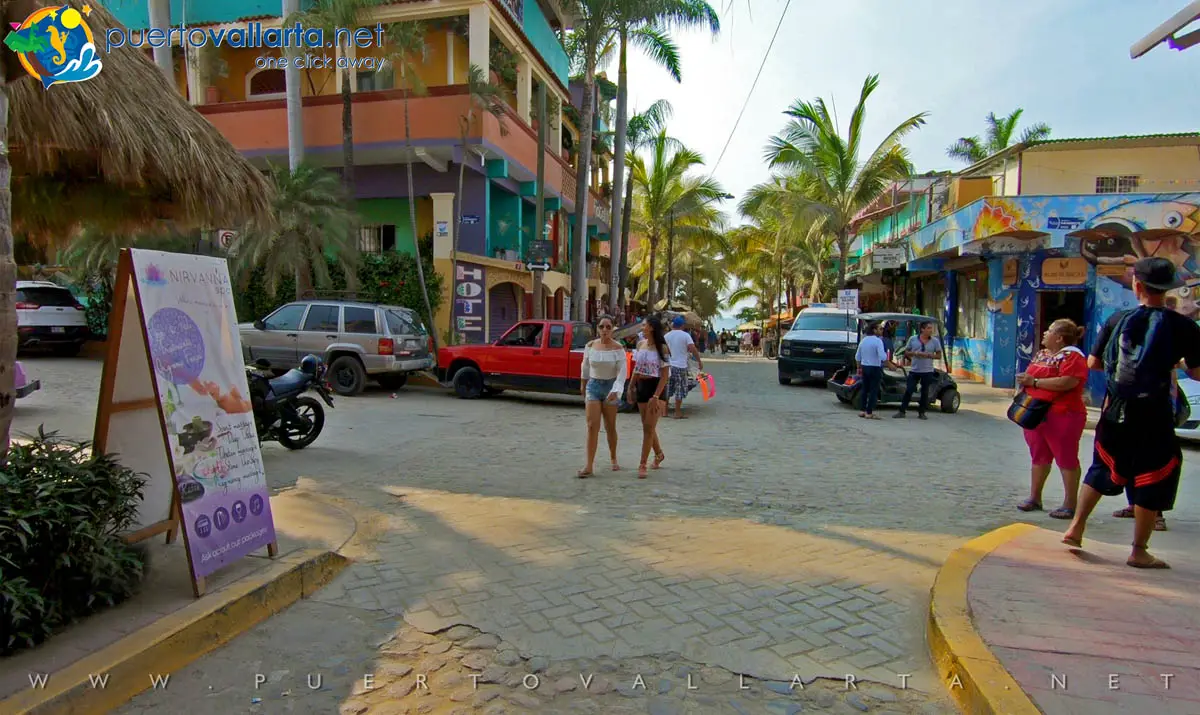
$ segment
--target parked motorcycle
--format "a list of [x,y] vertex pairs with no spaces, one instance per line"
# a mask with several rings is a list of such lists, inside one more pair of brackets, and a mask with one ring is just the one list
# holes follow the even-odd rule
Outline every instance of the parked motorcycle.
[[303,393],[311,389],[332,409],[333,403],[328,386],[324,382],[326,366],[316,355],[308,355],[301,360],[299,369],[293,369],[276,378],[264,373],[272,368],[268,360],[260,359],[251,367],[246,367],[253,412],[260,441],[277,441],[287,448],[297,450],[306,447],[316,440],[323,428],[326,413],[319,401]]

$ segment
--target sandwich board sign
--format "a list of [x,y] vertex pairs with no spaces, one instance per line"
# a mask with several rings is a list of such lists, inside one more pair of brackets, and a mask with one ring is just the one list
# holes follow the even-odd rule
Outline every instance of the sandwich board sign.
[[124,248],[120,254],[108,335],[108,350],[102,375],[94,443],[98,452],[116,452],[122,465],[149,476],[138,518],[138,529],[125,538],[135,542],[165,532],[170,543],[181,525],[196,598],[204,594],[206,576],[264,546],[272,558],[278,553],[268,490],[250,399],[227,264],[223,258]]

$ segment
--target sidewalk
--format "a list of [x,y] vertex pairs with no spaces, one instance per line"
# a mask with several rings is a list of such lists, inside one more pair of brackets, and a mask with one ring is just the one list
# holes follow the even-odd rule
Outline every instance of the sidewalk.
[[[271,503],[279,546],[276,560],[257,553],[238,561],[210,577],[206,595],[194,599],[181,537],[168,546],[160,536],[149,540],[149,568],[139,592],[125,602],[93,614],[59,632],[39,646],[3,659],[0,669],[0,713],[54,712],[103,713],[150,686],[145,674],[155,669],[168,674],[300,599],[309,597],[347,564],[337,553],[355,534],[355,521],[349,513],[295,488],[272,496]],[[96,688],[91,678],[102,677],[104,686]]]
[[935,586],[930,636],[940,673],[949,681],[957,671],[964,687],[950,690],[970,712],[1067,714],[1133,712],[1191,715],[1200,712],[1200,560],[1191,531],[1156,533],[1151,550],[1173,566],[1165,571],[1141,571],[1124,565],[1130,548],[1120,538],[1132,525],[1124,519],[1097,529],[1085,541],[1086,552],[1071,552],[1060,541],[1061,533],[1024,525],[1009,526],[967,544],[948,559]]

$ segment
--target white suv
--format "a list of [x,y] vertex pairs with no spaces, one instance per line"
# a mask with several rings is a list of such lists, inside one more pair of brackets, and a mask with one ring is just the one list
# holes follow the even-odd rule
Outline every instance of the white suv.
[[46,281],[16,281],[16,301],[19,349],[49,347],[60,355],[71,356],[78,354],[84,342],[91,337],[84,306],[80,304],[70,291],[54,283]]

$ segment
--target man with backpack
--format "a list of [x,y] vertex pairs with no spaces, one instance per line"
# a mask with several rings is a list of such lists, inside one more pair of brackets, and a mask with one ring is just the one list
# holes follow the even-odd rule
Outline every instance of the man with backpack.
[[1158,515],[1173,508],[1182,466],[1182,454],[1175,430],[1176,412],[1172,390],[1174,372],[1182,362],[1193,379],[1200,379],[1200,329],[1194,321],[1166,307],[1166,293],[1182,285],[1171,260],[1150,256],[1135,263],[1133,288],[1140,306],[1114,315],[1104,326],[1087,362],[1090,369],[1105,372],[1108,390],[1096,430],[1094,456],[1080,492],[1076,516],[1061,541],[1074,549],[1081,548],[1087,520],[1102,496],[1117,496],[1129,487],[1129,498],[1134,508],[1134,537],[1127,565],[1138,568],[1163,569],[1170,567],[1147,551]]

